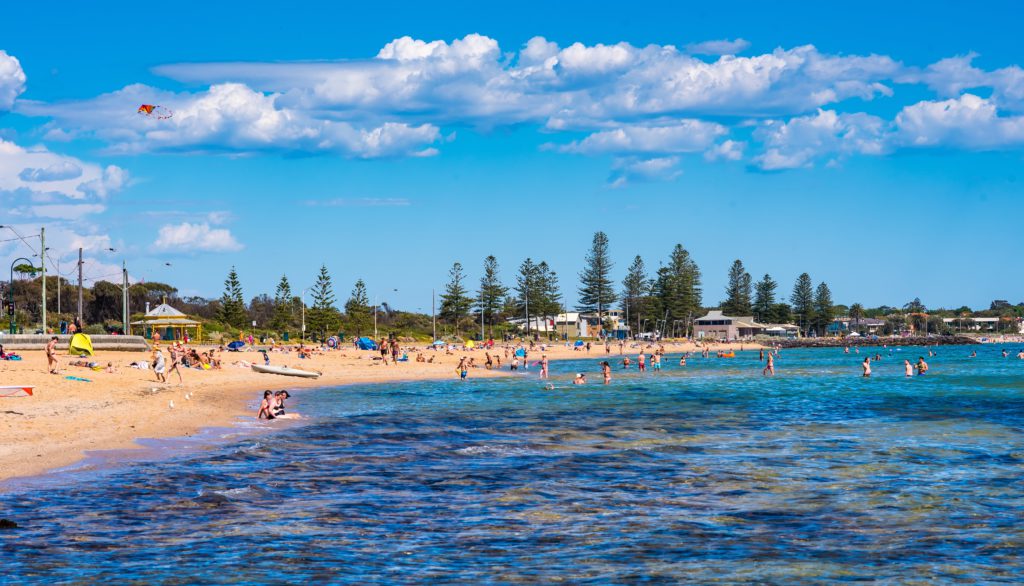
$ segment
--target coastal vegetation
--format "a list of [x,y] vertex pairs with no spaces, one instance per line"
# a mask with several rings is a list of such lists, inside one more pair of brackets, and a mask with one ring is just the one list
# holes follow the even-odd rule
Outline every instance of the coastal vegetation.
[[[612,280],[611,242],[605,233],[596,231],[578,277],[576,306],[567,306],[559,276],[545,260],[523,259],[509,283],[503,276],[498,259],[493,254],[482,259],[482,274],[474,290],[461,262],[454,262],[440,290],[436,314],[399,308],[382,299],[370,299],[366,282],[356,276],[349,297],[341,304],[335,294],[332,274],[325,263],[314,276],[314,285],[296,294],[287,275],[282,275],[272,296],[260,292],[246,302],[242,276],[231,266],[225,278],[223,294],[216,298],[181,295],[176,285],[158,282],[132,283],[127,290],[131,320],[139,320],[148,308],[166,302],[203,323],[205,335],[235,337],[241,331],[293,341],[304,336],[315,340],[342,333],[347,336],[390,335],[412,338],[450,337],[501,336],[512,333],[534,334],[539,324],[551,323],[557,316],[573,310],[607,318],[609,309],[621,310],[623,322],[634,333],[661,331],[689,337],[694,320],[714,308],[729,316],[747,316],[762,324],[795,324],[802,335],[826,336],[835,319],[847,320],[852,332],[865,323],[873,324],[872,332],[887,335],[906,332],[946,334],[979,330],[976,320],[985,317],[986,331],[1019,334],[1024,304],[995,299],[987,309],[927,307],[919,297],[902,305],[866,307],[860,303],[836,304],[826,281],[815,283],[807,272],[798,276],[787,299],[780,299],[778,282],[767,272],[755,283],[740,258],[733,261],[727,272],[727,282],[721,302],[706,303],[701,269],[681,243],[675,245],[652,276],[647,269],[650,260],[636,254],[620,284]],[[121,329],[123,286],[100,279],[82,289],[82,317],[87,332],[99,333]],[[38,328],[41,311],[42,276],[22,266],[13,282],[1,285],[4,311],[29,332]],[[47,276],[48,329],[56,329],[61,321],[72,322],[77,316],[78,286],[61,277]],[[14,308],[7,303],[13,286]]]

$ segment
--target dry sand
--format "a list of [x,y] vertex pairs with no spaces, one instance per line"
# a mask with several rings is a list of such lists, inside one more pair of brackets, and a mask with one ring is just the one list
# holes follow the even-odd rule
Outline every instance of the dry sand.
[[[254,417],[263,389],[296,389],[354,384],[456,378],[454,368],[462,354],[473,357],[479,367],[470,370],[470,378],[510,375],[503,346],[491,352],[502,358],[502,369],[484,370],[484,350],[448,353],[409,347],[410,362],[384,365],[372,359],[378,352],[352,350],[331,351],[300,361],[295,353],[271,353],[272,364],[323,372],[323,376],[316,380],[257,373],[231,363],[238,361],[262,361],[262,356],[256,352],[222,353],[222,370],[183,369],[183,384],[171,373],[168,384],[156,383],[154,371],[129,368],[131,362],[151,360],[151,352],[99,352],[91,360],[103,365],[112,362],[117,372],[111,373],[68,365],[77,357],[59,356],[60,375],[48,375],[43,351],[21,351],[22,361],[0,361],[0,385],[31,385],[35,388],[33,397],[0,398],[0,480],[38,474],[82,460],[85,451],[134,448],[136,439],[190,436],[206,427],[229,426],[240,417]],[[549,360],[591,358],[595,360],[594,374],[599,372],[597,361],[606,358],[604,347],[595,345],[589,353],[560,345],[546,347]],[[692,344],[666,344],[667,353],[695,350]],[[418,350],[435,363],[415,363]],[[87,382],[66,380],[67,375],[91,379]],[[529,355],[532,362],[541,356],[539,347]],[[612,344],[610,357],[619,356],[618,345]],[[626,354],[635,355],[640,348],[626,346]]]

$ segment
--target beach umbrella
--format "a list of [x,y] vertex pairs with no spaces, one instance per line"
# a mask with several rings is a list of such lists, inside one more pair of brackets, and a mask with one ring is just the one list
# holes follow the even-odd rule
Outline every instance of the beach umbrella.
[[240,341],[234,341],[228,344],[227,347],[230,350],[234,351],[238,351],[245,346],[245,342],[238,340]]
[[436,340],[433,342],[433,346],[444,346],[447,344],[441,340]]

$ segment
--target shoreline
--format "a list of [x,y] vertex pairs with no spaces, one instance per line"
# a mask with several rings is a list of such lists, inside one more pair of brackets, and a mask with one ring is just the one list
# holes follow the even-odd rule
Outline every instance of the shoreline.
[[[78,357],[58,356],[60,375],[48,375],[43,351],[22,351],[22,361],[0,361],[0,385],[34,385],[33,397],[0,399],[0,493],[20,483],[12,481],[58,475],[89,459],[91,454],[117,452],[127,461],[132,451],[149,449],[145,443],[179,438],[186,441],[214,428],[237,430],[246,417],[253,418],[260,391],[285,389],[302,394],[304,390],[364,384],[387,384],[456,378],[454,369],[461,355],[473,357],[478,364],[484,362],[484,350],[446,352],[421,350],[425,357],[434,359],[433,363],[415,363],[420,347],[409,347],[410,362],[385,365],[373,360],[375,351],[337,350],[300,361],[295,354],[271,353],[272,364],[319,370],[324,374],[316,380],[256,373],[232,363],[263,358],[256,352],[222,353],[222,370],[183,369],[183,385],[171,373],[170,384],[156,383],[153,370],[137,370],[127,366],[133,361],[148,361],[151,353],[102,351],[90,359],[102,365],[112,362],[117,371],[111,374],[67,365]],[[549,346],[545,351],[550,361],[619,357],[617,344],[608,355],[596,343],[590,353],[561,345]],[[470,369],[470,378],[514,376],[504,358],[504,347],[496,346],[491,355],[501,357],[502,367],[488,370],[480,366]],[[665,344],[668,354],[696,350],[695,344],[670,342]],[[716,344],[715,349],[758,349],[757,344]],[[530,352],[531,363],[540,358],[540,349]],[[626,347],[626,354],[635,355],[641,348]],[[88,378],[91,382],[68,380],[65,376]]]

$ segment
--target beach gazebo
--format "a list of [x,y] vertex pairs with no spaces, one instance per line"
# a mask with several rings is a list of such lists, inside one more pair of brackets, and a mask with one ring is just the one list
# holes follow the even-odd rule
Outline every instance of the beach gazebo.
[[194,339],[197,341],[201,340],[201,332],[202,326],[201,322],[191,319],[187,315],[165,303],[163,303],[148,311],[141,320],[130,323],[134,326],[144,326],[144,337],[151,340],[154,332],[159,333],[162,340],[182,340],[190,331],[194,331]]

